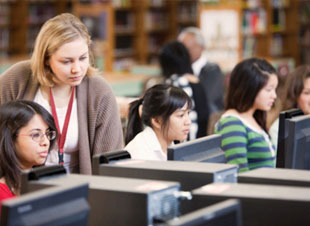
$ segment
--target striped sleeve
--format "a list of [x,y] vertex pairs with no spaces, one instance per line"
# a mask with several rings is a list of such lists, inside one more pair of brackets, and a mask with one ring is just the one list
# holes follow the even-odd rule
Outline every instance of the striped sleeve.
[[222,149],[225,153],[227,163],[232,164],[237,164],[239,167],[239,172],[249,171],[247,153],[247,145],[248,141],[246,128],[240,120],[234,117],[225,117],[220,119],[216,126],[215,131],[218,134],[222,135],[222,139],[221,144]]

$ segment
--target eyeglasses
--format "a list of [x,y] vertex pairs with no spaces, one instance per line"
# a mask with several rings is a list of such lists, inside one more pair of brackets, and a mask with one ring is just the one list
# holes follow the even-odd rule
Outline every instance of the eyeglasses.
[[39,132],[35,132],[31,134],[17,134],[17,136],[29,136],[31,137],[33,141],[38,142],[38,143],[43,141],[44,135],[46,136],[49,141],[50,139],[50,141],[55,139],[56,137],[56,131],[48,131],[44,133],[41,131],[37,131]]

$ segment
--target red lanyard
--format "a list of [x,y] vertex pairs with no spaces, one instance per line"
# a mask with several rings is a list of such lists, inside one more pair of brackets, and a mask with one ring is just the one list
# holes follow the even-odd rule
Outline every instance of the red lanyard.
[[69,124],[71,113],[73,104],[75,87],[73,85],[69,104],[67,110],[63,127],[62,132],[60,130],[59,123],[57,115],[56,108],[52,92],[52,90],[50,87],[50,102],[52,114],[55,121],[56,125],[59,135],[57,142],[59,150],[58,154],[59,156],[59,164],[63,164],[64,160],[63,159],[63,149],[66,138],[68,126]]

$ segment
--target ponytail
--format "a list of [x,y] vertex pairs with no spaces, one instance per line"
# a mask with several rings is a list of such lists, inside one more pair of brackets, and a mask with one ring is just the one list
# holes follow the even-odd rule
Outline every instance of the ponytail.
[[[144,130],[144,126],[147,126],[153,128],[152,121],[153,118],[160,118],[162,121],[162,129],[165,130],[169,125],[169,119],[171,115],[178,109],[182,108],[188,102],[188,109],[192,108],[191,107],[191,100],[189,96],[180,88],[176,87],[166,84],[157,84],[147,90],[142,98],[131,103],[129,109],[128,119],[127,130],[125,137],[125,144],[127,145],[136,135]],[[140,105],[142,105],[142,112],[140,112]]]
[[127,130],[125,138],[125,145],[127,145],[137,134],[143,130],[143,123],[139,113],[139,108],[140,106],[143,102],[143,98],[138,99],[138,100],[131,102],[128,115],[128,119]]

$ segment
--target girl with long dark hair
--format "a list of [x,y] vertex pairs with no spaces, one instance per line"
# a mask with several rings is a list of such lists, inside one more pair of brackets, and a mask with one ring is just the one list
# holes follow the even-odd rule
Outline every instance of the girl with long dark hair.
[[45,110],[45,108],[34,102],[23,100],[17,100],[0,105],[0,202],[5,199],[18,195],[20,190],[21,180],[21,171],[29,169],[37,165],[42,165],[45,163],[47,156],[57,137],[57,130],[52,115]]
[[189,115],[192,104],[190,97],[180,88],[165,84],[159,84],[148,89],[145,93],[143,97],[131,103],[129,111],[129,117],[125,142],[127,144],[125,148],[131,155],[132,159],[155,160],[167,160],[167,149],[175,140],[182,141],[187,139],[191,122]]
[[246,171],[261,167],[275,167],[276,153],[275,148],[271,141],[270,137],[267,132],[266,123],[266,112],[270,110],[277,96],[276,91],[278,80],[275,70],[266,60],[254,58],[250,58],[238,63],[232,71],[227,94],[226,105],[226,111],[216,125],[215,132],[222,135],[222,149],[224,150],[226,157],[228,163],[239,164],[239,172]]

